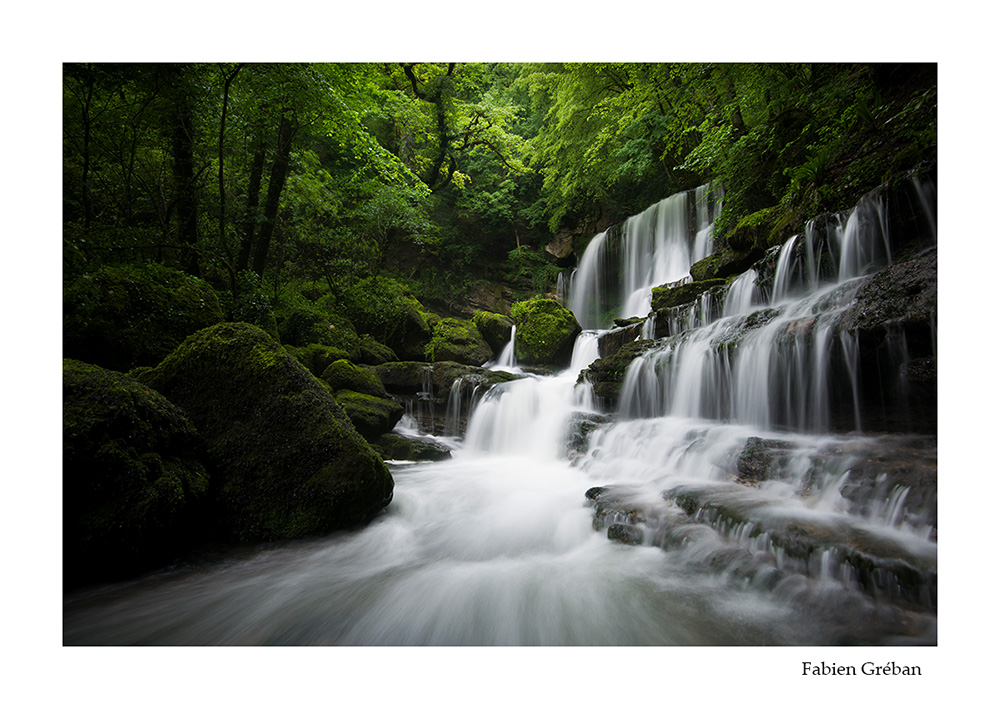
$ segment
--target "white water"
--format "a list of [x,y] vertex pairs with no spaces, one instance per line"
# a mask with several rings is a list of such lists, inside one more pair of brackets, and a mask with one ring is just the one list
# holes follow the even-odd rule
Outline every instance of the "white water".
[[[923,508],[910,505],[907,488],[890,488],[872,502],[853,507],[841,493],[852,480],[852,466],[882,444],[874,438],[828,434],[829,373],[832,348],[841,347],[848,362],[852,342],[839,342],[829,326],[868,266],[853,254],[878,253],[879,229],[857,230],[864,219],[847,217],[841,235],[822,242],[839,255],[837,277],[822,284],[814,251],[793,263],[791,244],[781,251],[773,291],[763,293],[756,273],[734,280],[714,309],[710,295],[699,303],[698,329],[665,340],[627,369],[617,420],[601,419],[589,384],[577,384],[578,374],[597,357],[598,332],[587,330],[579,337],[570,368],[555,377],[532,376],[495,387],[479,400],[452,461],[394,466],[395,496],[389,507],[364,529],[296,543],[76,595],[65,603],[66,644],[631,645],[822,645],[937,641],[932,599],[915,612],[886,603],[893,590],[867,594],[843,550],[860,538],[872,554],[884,549],[934,572],[936,565],[935,527]],[[735,460],[753,435],[790,446],[778,475],[754,487],[733,483]],[[628,501],[599,525],[584,493],[599,485],[624,491]],[[606,276],[583,266],[600,259],[588,250],[576,275],[576,306],[601,310],[601,294],[579,295]],[[745,336],[734,352],[718,347],[756,313],[770,306],[778,313]],[[781,535],[786,529],[808,530],[829,542],[804,556]],[[569,455],[565,443],[580,416],[596,422],[581,449]],[[605,527],[614,522],[633,526],[643,538],[640,545],[611,542]],[[665,272],[628,277],[626,289]],[[666,264],[675,256],[654,256],[633,264]],[[520,372],[515,362],[502,357],[502,367]],[[654,239],[647,244],[654,251],[666,242]]]
[[[689,278],[690,265],[710,254],[713,245],[710,200],[719,201],[719,196],[706,185],[691,192],[678,193],[664,199],[638,214],[627,219],[618,233],[603,232],[594,237],[582,257],[569,285],[568,306],[585,329],[596,329],[607,326],[613,317],[645,316],[649,310],[652,287]],[[694,208],[694,223],[690,223],[689,211]]]

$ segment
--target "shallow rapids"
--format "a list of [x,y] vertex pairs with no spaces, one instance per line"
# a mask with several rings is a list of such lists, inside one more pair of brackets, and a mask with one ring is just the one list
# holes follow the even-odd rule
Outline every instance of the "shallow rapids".
[[[583,645],[730,645],[892,642],[892,626],[901,619],[832,582],[827,589],[802,577],[776,592],[763,591],[724,573],[707,573],[696,558],[706,544],[669,551],[650,546],[623,546],[595,530],[583,491],[604,480],[563,462],[513,456],[459,456],[449,462],[395,467],[396,496],[386,512],[365,529],[320,540],[290,544],[229,561],[154,575],[132,583],[92,590],[67,600],[65,618],[66,644],[148,644]],[[934,627],[925,619],[926,633]]]

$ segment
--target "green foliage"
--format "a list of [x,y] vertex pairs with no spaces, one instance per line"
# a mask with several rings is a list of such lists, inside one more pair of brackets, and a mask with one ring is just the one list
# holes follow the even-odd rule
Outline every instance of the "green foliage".
[[227,320],[234,322],[246,322],[259,327],[276,339],[280,339],[278,327],[269,297],[264,293],[260,277],[252,271],[247,270],[239,273],[236,282],[236,295],[224,290],[220,295],[220,300],[227,314]]
[[512,250],[508,253],[505,269],[505,276],[511,282],[521,285],[520,296],[528,296],[553,292],[558,275],[562,269],[550,262],[542,255],[537,252],[526,247],[520,247]]
[[155,365],[190,334],[224,319],[217,296],[206,282],[167,267],[151,263],[143,265],[126,265],[108,266],[73,279],[64,287],[63,308],[64,353],[69,357],[125,372],[138,365]]

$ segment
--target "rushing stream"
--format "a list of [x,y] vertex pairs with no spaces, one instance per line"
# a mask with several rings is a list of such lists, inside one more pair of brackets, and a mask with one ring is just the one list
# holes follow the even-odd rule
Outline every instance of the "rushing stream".
[[[451,461],[390,464],[396,484],[393,502],[365,529],[230,556],[74,594],[65,601],[64,640],[67,644],[637,645],[764,645],[936,644],[936,489],[915,489],[883,473],[862,473],[861,461],[907,458],[936,466],[934,442],[920,436],[863,434],[855,341],[835,324],[870,270],[891,262],[881,202],[869,199],[821,233],[811,225],[771,255],[766,269],[752,269],[664,320],[647,322],[642,333],[660,338],[627,368],[615,416],[607,415],[579,373],[597,359],[608,318],[648,314],[651,287],[684,279],[692,263],[711,252],[711,190],[671,197],[628,221],[620,232],[596,236],[571,281],[569,302],[584,327],[568,369],[554,377],[522,373],[509,347],[495,365],[524,375],[479,397],[462,437],[454,410],[447,413]],[[735,470],[750,470],[759,453],[772,465],[764,479],[735,479]]]

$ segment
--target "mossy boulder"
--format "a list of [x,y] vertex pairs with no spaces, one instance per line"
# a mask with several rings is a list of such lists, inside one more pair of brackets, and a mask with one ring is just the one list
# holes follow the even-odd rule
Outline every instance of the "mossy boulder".
[[510,317],[497,313],[480,310],[474,313],[473,321],[483,338],[492,350],[494,356],[499,355],[510,341],[511,333],[514,323]]
[[443,318],[436,323],[431,339],[426,350],[428,360],[434,362],[451,361],[476,366],[482,365],[492,357],[492,350],[473,321],[453,318]]
[[691,277],[695,282],[716,279],[724,279],[742,273],[763,257],[763,252],[756,249],[737,251],[729,247],[725,247],[716,251],[707,257],[692,264],[690,271]]
[[299,347],[285,345],[285,349],[310,371],[316,376],[321,377],[324,371],[335,361],[349,359],[349,353],[340,348],[314,343]]
[[368,441],[374,441],[380,436],[391,431],[402,417],[404,411],[402,406],[393,400],[346,389],[335,392],[334,398],[349,418],[357,431]]
[[224,323],[195,333],[153,370],[142,374],[141,379],[186,411],[204,437],[214,472],[212,495],[220,525],[230,538],[241,541],[273,540],[323,534],[365,522],[390,501],[394,484],[386,466],[361,436],[325,386],[281,346],[257,327],[244,323]]
[[396,317],[390,330],[382,338],[376,331],[375,335],[390,348],[400,359],[410,361],[424,360],[426,356],[426,348],[431,339],[433,332],[433,322],[437,319],[425,311],[419,301],[410,296],[401,297],[397,305],[400,312]]
[[209,475],[198,455],[202,445],[194,426],[184,412],[157,392],[122,374],[67,358],[63,368],[63,506],[64,582],[68,587],[123,577],[151,569],[185,550],[200,535],[199,513],[208,493]]
[[343,359],[331,363],[324,371],[321,376],[322,380],[326,382],[334,392],[345,389],[377,397],[386,397],[386,390],[378,376],[372,371]]
[[333,347],[346,353],[347,359],[356,360],[360,353],[360,339],[352,323],[340,316],[332,313],[321,312],[311,307],[299,306],[280,313],[278,328],[281,342],[287,345],[299,347],[315,344]]
[[82,275],[65,285],[63,300],[63,356],[125,373],[134,367],[156,365],[190,334],[225,319],[216,294],[207,282],[155,263],[142,266],[107,266],[95,272]]
[[723,278],[700,280],[670,287],[660,286],[652,288],[651,310],[657,311],[665,308],[674,307],[692,302],[699,297],[706,291],[717,286],[724,286],[728,281]]
[[374,368],[375,373],[383,384],[387,392],[395,394],[413,394],[421,391],[426,380],[427,386],[432,386],[433,366],[423,361],[396,361],[385,363]]
[[516,302],[512,308],[512,318],[517,328],[514,340],[515,355],[518,361],[530,365],[567,365],[570,361],[576,337],[583,330],[572,312],[565,308],[556,300],[544,298],[536,298],[526,301]]
[[451,458],[451,450],[429,441],[389,433],[380,436],[372,445],[381,452],[384,460],[429,461],[437,461]]
[[395,352],[388,346],[376,340],[368,335],[362,335],[359,339],[359,350],[356,362],[362,364],[375,366],[386,362],[395,361],[399,359]]

